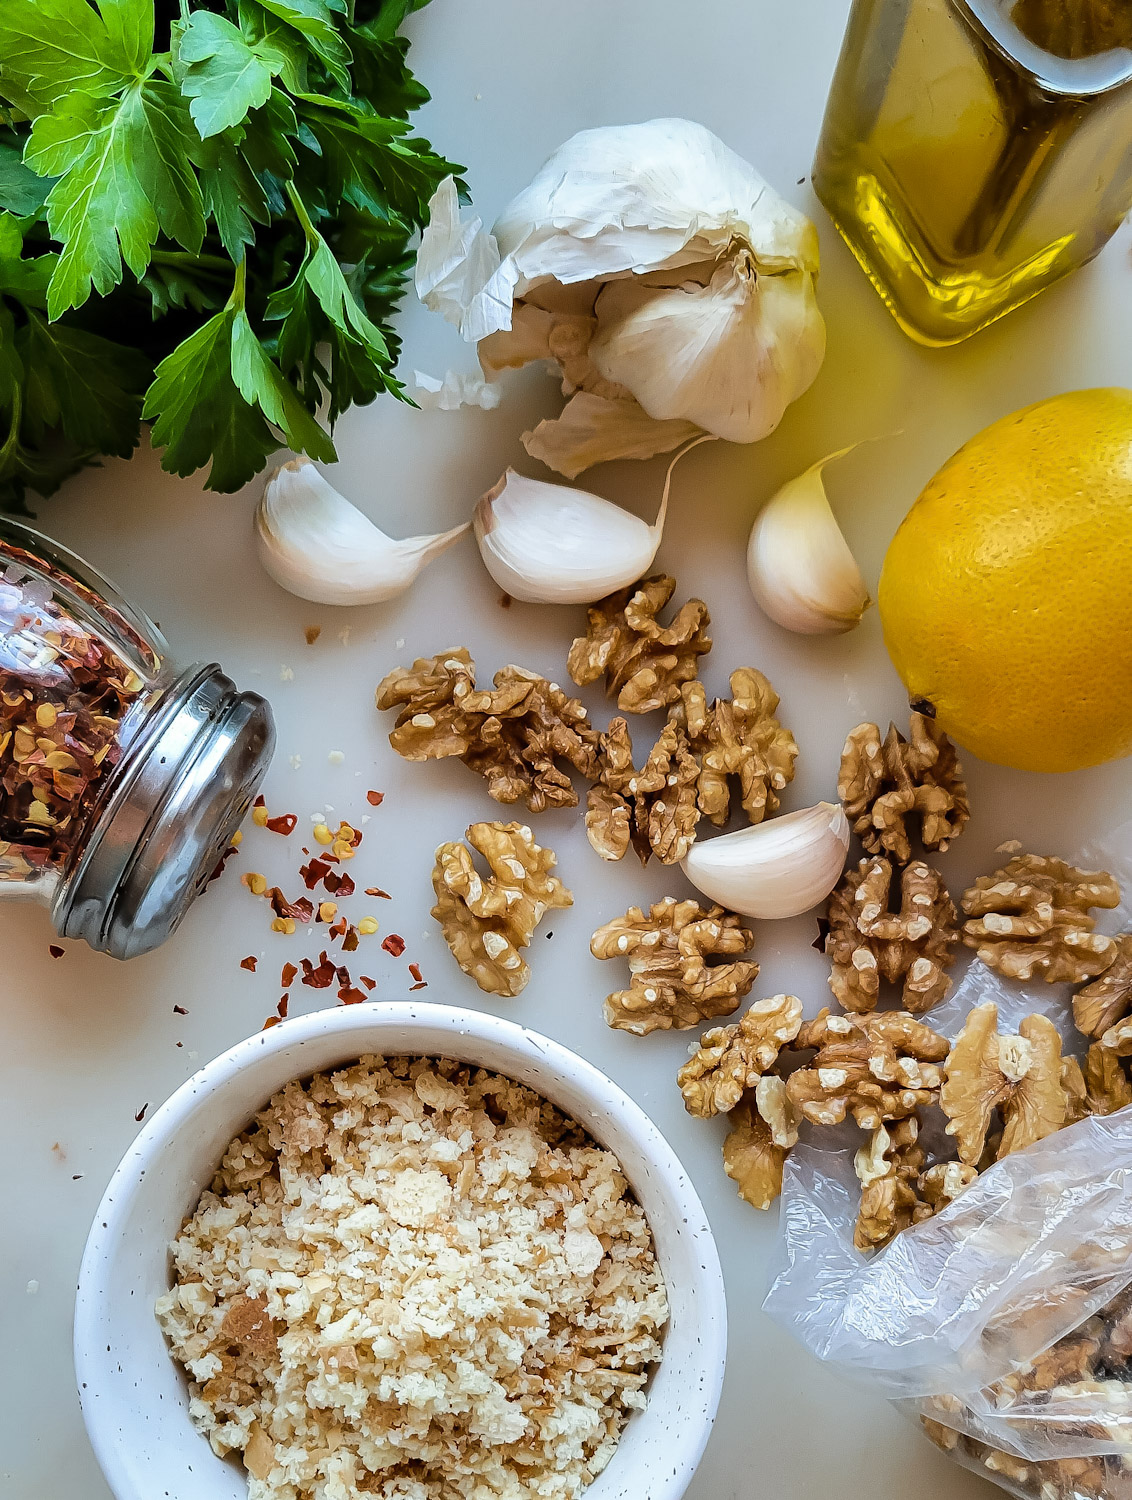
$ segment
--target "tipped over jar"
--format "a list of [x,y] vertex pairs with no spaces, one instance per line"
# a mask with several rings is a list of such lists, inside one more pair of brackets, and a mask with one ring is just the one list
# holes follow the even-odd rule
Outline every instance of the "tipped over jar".
[[177,668],[157,627],[76,556],[25,525],[4,518],[0,520],[0,898],[33,898],[49,908],[55,931],[122,959],[153,950],[169,936],[210,878],[254,796],[272,755],[274,729],[270,706],[256,694],[240,692],[216,664]]

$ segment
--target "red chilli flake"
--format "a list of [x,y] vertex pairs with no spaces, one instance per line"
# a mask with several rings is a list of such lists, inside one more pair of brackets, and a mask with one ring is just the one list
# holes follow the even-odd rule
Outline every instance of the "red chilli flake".
[[412,963],[408,966],[411,977],[417,982],[422,984],[423,978],[419,965],[415,963]]
[[259,793],[254,800],[253,807],[266,807],[266,802],[264,796]]
[[338,991],[338,997],[343,1005],[350,1005],[364,1003],[367,997],[364,991],[344,984]]
[[372,991],[376,986],[376,981],[369,976],[361,975],[359,978],[359,982],[366,986],[367,990]]
[[367,896],[385,899],[391,899],[389,893],[377,887],[365,888],[365,893]]
[[330,894],[345,898],[354,894],[356,889],[355,881],[345,872],[337,873],[331,871],[326,876],[324,882],[326,889]]
[[139,1123],[143,1120],[150,1104],[147,1101],[134,1116],[135,1121]]
[[288,837],[294,830],[298,821],[297,815],[290,813],[289,814],[268,818],[265,825],[268,831]]
[[310,922],[314,912],[313,902],[303,896],[294,902],[289,902],[277,886],[269,889],[265,894],[277,916],[282,918],[289,917],[306,923]]
[[382,941],[381,948],[396,958],[402,957],[406,946],[404,939],[396,933],[391,933]]
[[52,944],[48,947],[49,955],[57,959],[65,955],[65,948]]
[[409,992],[414,992],[428,986],[426,981],[421,981],[409,987]]
[[277,1007],[278,1016],[282,1019],[286,1018],[288,1014],[289,995],[284,992],[279,1001]]
[[[313,891],[321,881],[327,880],[331,875],[330,863],[322,858],[314,858],[307,864],[300,867],[299,873],[307,889]],[[327,883],[327,889],[333,889]]]
[[346,934],[350,925],[345,917],[340,917],[328,930],[330,937],[334,939],[343,938]]
[[317,967],[311,966],[307,967],[310,961],[304,961],[304,975],[301,982],[306,986],[317,989],[322,989],[330,987],[337,976],[336,967],[323,952],[320,956],[320,962]]
[[255,973],[257,966],[257,958],[253,955],[249,955],[241,960],[239,966],[243,969]]
[[281,1018],[277,1015],[270,1015],[265,1021],[261,1029],[264,1031],[280,1024]]
[[222,876],[229,860],[239,851],[235,844],[231,844],[226,848],[217,864],[209,877],[207,884],[211,884]]
[[384,794],[380,792],[369,790],[366,794],[367,801],[371,806],[376,807],[380,806],[384,799]]
[[288,962],[283,965],[281,973],[281,984],[284,989],[289,988],[297,975],[298,971],[297,967],[292,963]]
[[359,945],[359,936],[355,927],[351,925],[348,929],[342,941],[342,947],[344,952],[352,952],[356,951]]

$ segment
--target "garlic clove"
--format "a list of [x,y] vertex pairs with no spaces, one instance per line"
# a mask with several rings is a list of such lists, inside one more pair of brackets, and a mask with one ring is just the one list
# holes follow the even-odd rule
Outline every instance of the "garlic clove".
[[597,495],[521,475],[509,468],[497,484],[480,499],[474,511],[473,530],[488,573],[511,597],[524,602],[591,603],[631,583],[647,572],[659,547],[664,520],[663,510],[653,526]]
[[822,471],[828,463],[853,451],[850,446],[824,458],[781,487],[763,508],[752,527],[747,550],[748,579],[753,595],[765,613],[784,628],[803,634],[842,633],[854,629],[871,602],[863,576],[831,510],[822,481]]
[[734,912],[757,919],[780,919],[804,913],[824,899],[835,886],[844,868],[851,831],[841,805],[822,802],[810,808],[783,815],[732,833],[694,844],[682,864],[685,875],[700,892]]
[[656,520],[651,526],[615,504],[591,493],[521,475],[511,469],[478,501],[473,518],[474,533],[489,574],[510,596],[523,602],[592,603],[638,580],[651,566],[663,536],[673,471],[680,458],[711,436],[699,433],[674,456],[668,467]]
[[298,457],[278,468],[270,477],[255,513],[256,546],[263,567],[277,583],[300,598],[332,605],[358,605],[382,602],[400,594],[412,583],[426,563],[455,542],[469,527],[469,522],[441,534],[396,540],[387,536],[327,481],[309,459]]
[[705,286],[692,281],[671,288],[643,285],[639,279],[608,282],[595,303],[598,329],[588,351],[593,364],[603,377],[627,387],[648,415],[657,420],[686,419],[727,441],[750,444],[776,429],[788,405],[806,390],[819,371],[825,351],[825,331],[808,270],[763,275],[750,252],[744,249],[718,265]]

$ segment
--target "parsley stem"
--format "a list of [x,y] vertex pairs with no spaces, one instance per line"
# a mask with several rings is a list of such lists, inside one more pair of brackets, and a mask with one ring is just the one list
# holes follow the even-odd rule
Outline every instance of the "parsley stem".
[[231,272],[232,262],[225,257],[206,254],[193,254],[189,252],[167,251],[153,251],[150,263],[172,267],[185,267],[206,272],[212,272],[226,276]]
[[285,190],[294,208],[309,246],[316,246],[319,237],[314,225],[292,181],[288,180],[285,184]]
[[243,311],[245,307],[246,277],[246,257],[242,257],[235,265],[235,276],[233,288],[227,307],[237,311]]

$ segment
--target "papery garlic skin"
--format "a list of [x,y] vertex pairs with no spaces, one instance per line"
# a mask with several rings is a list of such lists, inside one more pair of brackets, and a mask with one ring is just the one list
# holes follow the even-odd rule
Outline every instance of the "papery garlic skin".
[[700,892],[734,912],[757,919],[781,919],[805,913],[824,899],[838,882],[845,864],[850,838],[849,824],[840,804],[821,802],[810,808],[780,816],[732,833],[695,843],[681,865],[686,876]]
[[857,626],[871,601],[865,581],[830,507],[822,480],[823,466],[853,450],[849,447],[829,455],[780,488],[762,509],[751,530],[747,552],[748,581],[754,597],[766,615],[785,628],[801,634],[846,633]]
[[[774,192],[756,170],[702,126],[678,118],[580,132],[561,146],[498,218],[492,235],[460,221],[455,184],[448,179],[434,195],[417,262],[417,294],[477,345],[487,376],[537,360],[554,360],[561,370],[567,404],[560,433],[551,419],[523,438],[530,452],[570,477],[596,461],[671,450],[683,440],[686,424],[733,441],[753,441],[774,429],[787,405],[811,384],[824,356],[825,330],[814,296],[819,246],[813,223]],[[650,443],[625,412],[629,405],[669,426]],[[589,402],[584,419],[570,409],[584,395]]]
[[592,603],[646,574],[660,545],[664,515],[652,526],[601,497],[565,486],[529,478],[509,468],[497,484],[477,502],[472,526],[484,563],[495,582],[513,598],[525,602]]
[[469,522],[444,533],[398,540],[388,537],[327,481],[309,459],[300,456],[279,467],[269,478],[254,516],[259,560],[273,579],[289,592],[312,602],[335,605],[359,605],[383,602],[400,594],[413,582],[427,562],[453,544],[469,527]]

